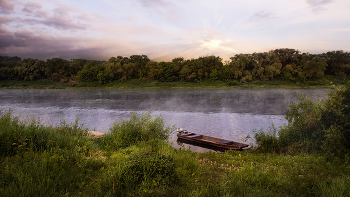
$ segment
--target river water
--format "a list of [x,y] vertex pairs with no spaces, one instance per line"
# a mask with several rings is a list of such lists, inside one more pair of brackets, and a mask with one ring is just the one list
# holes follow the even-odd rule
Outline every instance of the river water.
[[[39,119],[41,123],[49,125],[57,125],[63,120],[70,124],[79,116],[79,123],[92,130],[107,132],[115,121],[128,120],[131,112],[144,113],[151,111],[153,116],[161,116],[164,120],[166,126],[176,125],[189,131],[240,142],[242,138],[248,135],[254,136],[254,130],[267,129],[273,124],[276,128],[286,123],[284,116],[290,102],[298,102],[298,96],[304,95],[311,98],[315,101],[327,98],[328,89],[319,88],[315,89],[292,89],[275,88],[271,89],[57,89],[34,89],[24,90],[0,89],[0,111],[5,112],[11,109],[13,114],[22,118],[31,117]],[[174,147],[177,148],[183,145],[188,148],[187,144],[177,144],[176,139],[176,132],[170,137]],[[202,152],[208,150],[191,145],[191,150]],[[246,143],[254,144],[254,139],[249,139]]]

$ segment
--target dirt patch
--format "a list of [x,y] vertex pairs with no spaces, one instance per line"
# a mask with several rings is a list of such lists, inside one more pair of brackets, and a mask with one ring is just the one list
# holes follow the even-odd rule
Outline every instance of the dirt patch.
[[78,83],[78,79],[76,78],[69,78],[68,81],[68,83]]
[[94,131],[88,131],[89,135],[89,138],[93,138],[91,139],[97,138],[98,139],[104,136],[105,134],[105,133]]

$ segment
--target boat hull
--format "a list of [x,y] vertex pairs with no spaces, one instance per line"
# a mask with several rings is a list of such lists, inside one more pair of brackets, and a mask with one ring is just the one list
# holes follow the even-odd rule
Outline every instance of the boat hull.
[[235,142],[228,140],[217,138],[212,137],[189,132],[185,132],[183,133],[179,133],[177,134],[178,140],[185,142],[189,142],[197,144],[204,145],[207,147],[213,147],[218,149],[229,150],[241,150],[244,148],[249,146],[249,145],[241,143]]

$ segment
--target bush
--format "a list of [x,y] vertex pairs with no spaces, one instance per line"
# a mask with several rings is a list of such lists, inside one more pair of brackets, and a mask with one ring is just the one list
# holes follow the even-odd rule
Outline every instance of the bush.
[[159,117],[153,118],[151,117],[151,113],[147,113],[142,115],[137,116],[139,115],[132,113],[131,119],[127,121],[115,122],[113,127],[110,129],[110,133],[107,134],[102,138],[101,143],[102,147],[112,150],[116,150],[120,148],[124,148],[141,142],[156,140],[164,140],[164,141],[168,140],[169,136],[174,129],[169,127],[164,128],[164,124],[163,119]]
[[158,140],[143,142],[138,143],[138,144],[114,151],[106,162],[110,167],[102,176],[103,178],[93,186],[92,193],[88,193],[92,196],[178,196],[193,183],[193,174],[198,173],[198,168],[199,166],[192,152],[181,150],[175,150],[171,145],[164,141]]
[[278,151],[279,145],[279,141],[278,141],[276,128],[275,128],[273,124],[272,127],[270,127],[268,132],[264,132],[263,130],[259,130],[259,131],[255,133],[255,136],[256,142],[258,146],[257,150],[264,152]]
[[329,93],[329,99],[317,102],[313,102],[310,98],[300,97],[299,99],[299,103],[291,103],[286,113],[286,117],[288,124],[284,125],[278,132],[278,138],[272,133],[259,132],[254,136],[260,148],[257,149],[273,151],[284,149],[288,151],[288,149],[299,152],[307,152],[326,153],[327,155],[338,156],[345,156],[350,150],[350,96],[350,84],[345,87],[340,87],[335,89]]

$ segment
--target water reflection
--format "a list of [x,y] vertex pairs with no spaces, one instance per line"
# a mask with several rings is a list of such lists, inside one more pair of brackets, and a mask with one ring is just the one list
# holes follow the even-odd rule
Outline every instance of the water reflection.
[[[314,100],[318,100],[327,98],[328,89],[130,89],[124,90],[110,89],[76,89],[54,90],[10,90],[2,89],[0,93],[0,111],[7,111],[10,107],[15,115],[36,117],[46,124],[57,124],[62,120],[73,123],[77,116],[85,126],[92,130],[107,132],[115,120],[126,120],[130,118],[130,111],[142,113],[152,111],[153,116],[162,116],[166,125],[175,125],[197,133],[238,141],[249,134],[253,136],[252,130],[266,129],[273,123],[277,128],[286,122],[284,118],[285,111],[291,101],[297,101],[297,97],[303,94],[310,97]],[[173,147],[180,147],[176,142],[176,133],[172,137]],[[252,139],[247,143],[253,143]]]

